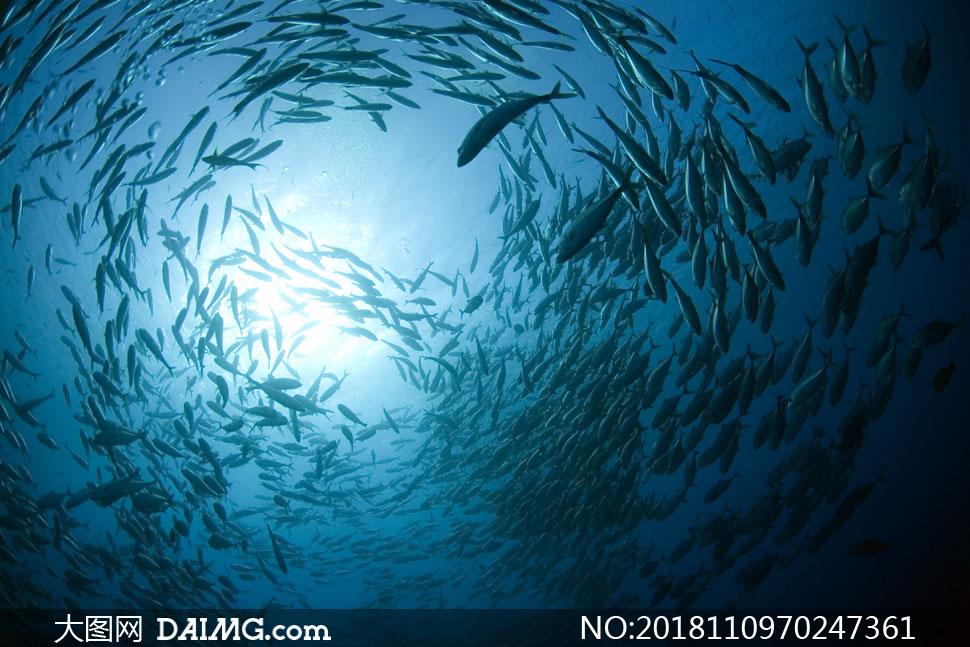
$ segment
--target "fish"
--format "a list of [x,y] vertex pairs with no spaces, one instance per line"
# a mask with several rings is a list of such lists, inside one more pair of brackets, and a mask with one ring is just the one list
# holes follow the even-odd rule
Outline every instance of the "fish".
[[57,111],[48,121],[45,126],[49,127],[59,120],[61,116],[72,110],[89,91],[93,88],[95,83],[94,79],[90,79],[78,86],[75,90],[60,106]]
[[483,303],[484,299],[479,295],[475,295],[469,299],[465,307],[461,310],[462,314],[470,314],[479,308]]
[[742,94],[730,84],[725,81],[718,75],[705,67],[699,67],[699,69],[694,71],[681,69],[680,72],[693,75],[703,79],[717,96],[723,97],[738,109],[747,114],[751,111],[750,106]]
[[838,159],[844,173],[849,179],[853,179],[861,169],[865,153],[865,147],[860,128],[853,128],[853,119],[851,114],[844,127],[838,134]]
[[817,47],[817,42],[807,46],[796,36],[796,40],[804,55],[804,64],[802,76],[800,82],[808,109],[816,123],[826,134],[831,136],[834,132],[830,119],[827,104],[824,97],[824,89],[815,73],[810,61],[810,56]]
[[917,93],[925,83],[927,77],[932,64],[931,57],[930,42],[934,37],[925,22],[921,21],[925,35],[925,39],[911,43],[907,43],[905,56],[902,71],[902,75],[904,86],[910,93]]
[[17,241],[21,239],[19,234],[21,215],[23,204],[22,190],[19,184],[14,184],[12,191],[10,207],[11,220],[11,224],[14,234],[12,245],[12,249],[16,247]]
[[173,367],[166,362],[158,345],[154,337],[143,328],[139,328],[136,332],[137,337],[145,346],[148,351],[171,373],[174,371]]
[[741,76],[752,90],[764,101],[782,112],[787,113],[791,112],[790,104],[787,101],[778,91],[769,84],[743,67],[735,63],[731,63],[720,59],[712,58],[712,61],[732,68]]
[[92,48],[84,55],[78,59],[75,63],[64,72],[64,76],[69,76],[75,71],[97,59],[102,56],[116,46],[126,34],[125,30],[115,32],[104,39]]
[[281,550],[277,539],[271,528],[267,524],[267,530],[269,534],[274,555],[279,569],[285,574],[288,572],[287,565]]
[[776,180],[776,168],[773,156],[764,143],[751,129],[751,125],[742,121],[734,115],[729,113],[729,116],[744,129],[746,139],[756,164],[764,177],[770,184],[774,184]]
[[565,228],[562,234],[560,246],[556,258],[557,263],[564,263],[580,252],[604,226],[626,185],[626,180],[621,185],[596,203],[591,205]]
[[244,166],[251,169],[255,169],[263,165],[239,159],[223,154],[219,154],[217,150],[214,154],[202,158],[202,161],[209,165],[214,169],[238,166]]
[[458,167],[463,167],[473,160],[495,136],[499,134],[508,124],[535,106],[557,99],[570,98],[577,95],[573,93],[566,93],[560,92],[560,83],[557,83],[550,93],[542,95],[533,95],[504,102],[492,110],[487,112],[471,127],[458,149]]
[[915,331],[911,338],[911,342],[912,346],[921,349],[941,343],[947,339],[952,332],[958,328],[967,331],[964,314],[958,321],[936,319],[922,326]]
[[843,32],[843,41],[841,46],[836,49],[836,57],[835,64],[843,85],[851,96],[858,98],[860,94],[861,74],[858,57],[852,47],[849,36],[853,28],[847,26],[835,15],[836,21]]
[[867,180],[873,191],[878,191],[887,185],[898,170],[904,145],[914,143],[909,136],[907,128],[904,121],[902,139],[896,144],[882,147],[872,156],[867,173]]
[[207,129],[200,143],[199,148],[192,166],[189,172],[191,176],[194,172],[196,167],[211,143],[215,135],[218,124],[214,121]]
[[773,260],[768,250],[761,247],[755,239],[750,230],[747,235],[749,242],[754,253],[758,269],[773,286],[779,290],[784,291],[785,287],[784,277]]
[[363,426],[366,426],[354,412],[345,405],[341,404],[338,404],[338,410],[353,423]]
[[934,377],[934,389],[937,391],[943,391],[951,380],[952,376],[956,369],[955,363],[951,362],[949,365],[938,370]]

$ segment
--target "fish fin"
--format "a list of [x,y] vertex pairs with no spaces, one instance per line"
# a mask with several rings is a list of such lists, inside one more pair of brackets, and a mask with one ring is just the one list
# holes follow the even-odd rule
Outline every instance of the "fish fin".
[[869,197],[881,199],[885,200],[886,196],[874,190],[867,176],[866,182],[867,186],[867,193]]

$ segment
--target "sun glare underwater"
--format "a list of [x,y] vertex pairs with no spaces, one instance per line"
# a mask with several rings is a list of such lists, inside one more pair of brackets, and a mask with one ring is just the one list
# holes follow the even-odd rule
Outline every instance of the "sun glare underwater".
[[47,0],[0,2],[0,242],[3,246],[0,408],[0,594],[5,608],[875,608],[965,605],[970,597],[968,488],[968,227],[962,213],[969,152],[965,3],[548,0],[272,0]]

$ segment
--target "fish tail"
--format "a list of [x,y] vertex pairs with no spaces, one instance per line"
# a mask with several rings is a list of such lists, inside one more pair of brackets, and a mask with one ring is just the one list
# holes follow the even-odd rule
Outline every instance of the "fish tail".
[[[740,126],[746,130],[747,130],[747,127],[745,123],[739,118],[732,113],[728,113],[728,116]],[[717,59],[713,59],[711,60],[715,60]]]
[[900,303],[900,316],[911,316],[905,311],[905,307],[904,302],[901,298]]
[[935,249],[940,257],[940,259],[945,261],[944,253],[942,247],[939,237],[935,237],[927,243],[922,246],[921,250],[925,251],[931,249]]
[[855,30],[856,26],[854,25],[846,26],[841,20],[838,15],[833,12],[833,15],[840,28],[841,28],[845,35],[849,35],[853,31]]
[[549,100],[556,99],[570,98],[574,97],[579,96],[576,92],[563,92],[560,90],[562,81],[557,81],[553,89],[547,96]]
[[886,196],[876,191],[873,187],[868,177],[867,177],[866,181],[867,187],[867,194],[869,197],[881,199],[885,200]]
[[867,44],[867,48],[872,48],[874,47],[886,45],[888,41],[874,39],[868,30],[866,26],[863,26],[863,30],[866,38]]
[[625,173],[621,182],[618,188],[621,192],[622,191],[631,186],[631,179],[634,172],[635,167],[631,165]]
[[878,236],[881,236],[890,234],[894,233],[894,232],[886,228],[884,224],[881,219],[881,217],[877,216],[877,222],[879,230]]
[[903,143],[914,144],[916,143],[909,135],[907,122],[904,119],[903,124]]
[[795,35],[795,39],[806,58],[807,59],[815,50],[818,46],[818,42],[813,43],[807,46]]

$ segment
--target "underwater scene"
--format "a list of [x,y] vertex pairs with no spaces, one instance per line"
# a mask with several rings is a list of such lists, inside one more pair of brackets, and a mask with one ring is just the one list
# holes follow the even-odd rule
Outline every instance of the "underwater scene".
[[0,597],[4,609],[915,609],[970,605],[970,332],[970,230],[962,217],[970,152],[967,3],[551,0],[17,0],[0,2],[0,319]]

